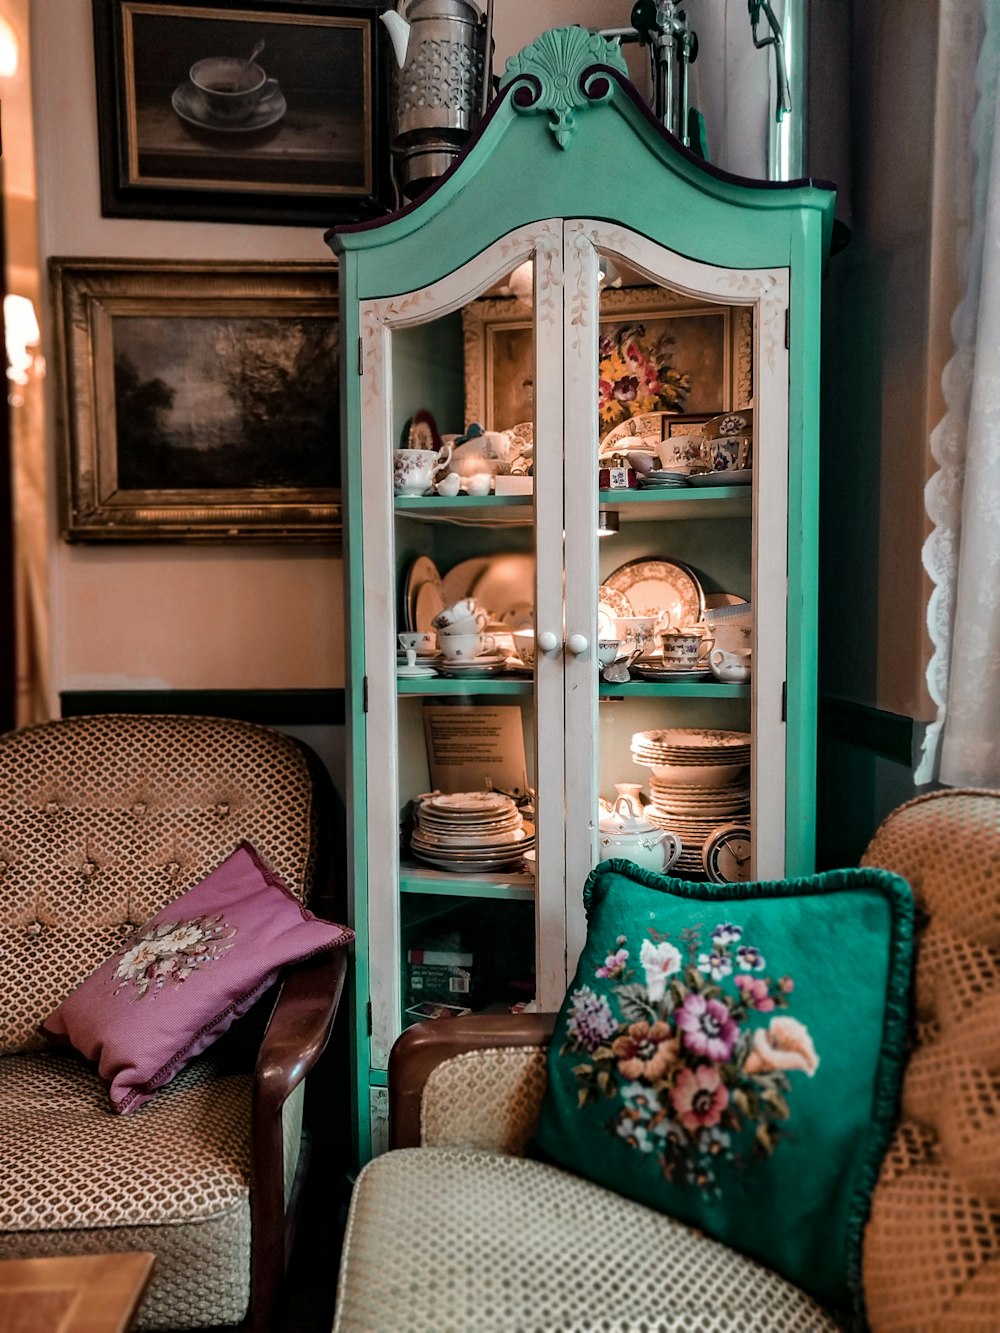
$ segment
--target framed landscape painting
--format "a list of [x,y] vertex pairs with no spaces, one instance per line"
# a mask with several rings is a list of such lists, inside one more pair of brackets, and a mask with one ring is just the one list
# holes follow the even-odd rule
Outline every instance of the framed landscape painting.
[[56,307],[56,332],[63,446],[63,536],[76,541],[231,540],[340,542],[341,527],[338,380],[338,315],[336,269],[324,264],[172,263],[52,259],[50,271]]
[[393,206],[388,146],[385,36],[376,18],[385,5],[374,0],[343,0],[335,4],[309,0],[287,3],[133,0],[93,0],[102,201],[104,215],[329,225],[378,216]]

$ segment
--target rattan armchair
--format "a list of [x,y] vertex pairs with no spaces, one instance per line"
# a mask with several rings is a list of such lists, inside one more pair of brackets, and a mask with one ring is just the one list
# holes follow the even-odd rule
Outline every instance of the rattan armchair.
[[[700,1233],[585,1180],[523,1155],[537,1121],[546,1082],[546,1049],[555,1015],[463,1018],[414,1026],[399,1039],[391,1055],[389,1077],[392,1150],[365,1166],[354,1189],[341,1262],[334,1333],[386,1330],[638,1329],[659,1333],[818,1333],[839,1327],[829,1314],[782,1277]],[[865,1236],[863,1276],[868,1315],[874,1333],[992,1330],[1000,1328],[1000,792],[947,791],[914,800],[888,816],[865,852],[864,863],[900,873],[911,883],[922,917],[915,981],[915,1044],[904,1081],[898,1127],[883,1164]]]
[[260,1333],[270,1330],[292,1238],[296,1198],[305,1162],[302,1128],[305,1076],[317,1064],[330,1036],[348,964],[342,948],[290,969],[244,1018],[134,1115],[111,1115],[106,1089],[91,1066],[72,1053],[46,1048],[36,1026],[135,926],[204,877],[246,838],[314,913],[344,920],[337,887],[341,844],[329,777],[307,748],[272,728],[215,718],[103,716],[51,722],[0,736],[0,1223],[0,1258],[148,1250],[156,1253],[155,1275],[139,1312],[137,1329],[235,1327]]

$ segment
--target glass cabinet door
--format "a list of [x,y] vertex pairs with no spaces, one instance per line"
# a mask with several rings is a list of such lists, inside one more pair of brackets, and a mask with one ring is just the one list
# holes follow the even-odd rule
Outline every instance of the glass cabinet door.
[[[561,221],[525,227],[492,246],[463,268],[421,291],[361,303],[366,715],[366,820],[371,1069],[385,1069],[391,1044],[402,1028],[425,1017],[557,1003],[565,987],[565,910],[563,852],[564,711],[562,673],[563,507],[561,392],[537,392],[562,380],[561,303],[532,298],[532,289],[560,291]],[[471,398],[493,392],[493,360],[469,344],[476,325],[462,314],[490,293],[513,309],[508,345],[495,353],[515,357],[522,374],[499,405],[480,399],[483,433],[464,438]],[[505,434],[492,431],[497,412],[517,414]]]
[[[564,385],[566,513],[566,861],[569,931],[568,966],[571,971],[584,936],[584,917],[573,904],[594,862],[615,855],[689,879],[740,880],[785,874],[785,739],[786,623],[787,361],[775,334],[783,317],[787,272],[733,272],[695,263],[618,226],[574,219],[565,223],[565,366]],[[762,330],[766,356],[757,355]]]

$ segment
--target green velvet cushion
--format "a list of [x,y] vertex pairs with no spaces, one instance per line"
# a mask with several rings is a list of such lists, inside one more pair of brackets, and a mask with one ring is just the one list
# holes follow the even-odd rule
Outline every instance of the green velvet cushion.
[[725,885],[686,882],[644,871],[628,861],[612,859],[596,867],[583,890],[589,929],[580,963],[560,1012],[549,1054],[549,1082],[536,1140],[543,1154],[581,1175],[688,1223],[771,1266],[838,1314],[859,1312],[861,1231],[894,1116],[907,1034],[913,927],[913,901],[905,880],[879,869],[845,870],[784,882]]

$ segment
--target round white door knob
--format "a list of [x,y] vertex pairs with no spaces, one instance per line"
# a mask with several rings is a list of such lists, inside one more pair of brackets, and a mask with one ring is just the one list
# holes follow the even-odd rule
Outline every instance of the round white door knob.
[[543,652],[550,652],[558,648],[559,640],[556,634],[551,631],[542,631],[537,636],[537,646]]
[[589,641],[586,636],[578,633],[574,633],[568,639],[567,646],[572,654],[579,656],[587,652],[589,645]]

